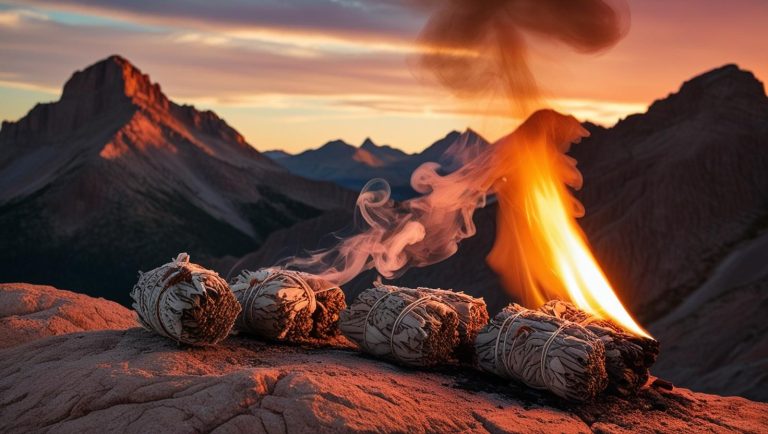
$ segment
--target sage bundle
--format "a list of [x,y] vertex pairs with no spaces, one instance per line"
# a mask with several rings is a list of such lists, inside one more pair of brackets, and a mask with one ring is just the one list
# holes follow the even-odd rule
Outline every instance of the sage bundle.
[[479,334],[476,340],[476,348],[479,368],[505,378],[517,380],[531,387],[548,390],[560,397],[575,401],[585,401],[593,399],[607,387],[604,344],[592,333],[580,325],[512,304],[503,309]]
[[456,348],[455,355],[460,361],[469,362],[473,362],[475,354],[474,343],[479,331],[489,322],[489,316],[485,301],[481,298],[476,298],[462,292],[457,292],[450,290],[426,288],[420,287],[415,289],[405,288],[399,290],[430,294],[449,306],[457,313],[459,322],[458,327],[459,343]]
[[265,338],[280,341],[296,342],[305,340],[310,337],[324,339],[339,335],[338,323],[340,311],[346,307],[344,292],[337,286],[312,274],[277,268],[265,268],[255,271],[244,271],[232,281],[232,289],[243,310],[236,321],[236,329]]
[[134,301],[132,306],[137,313],[140,324],[148,330],[189,345],[202,345],[215,344],[227,337],[241,309],[226,281],[215,272],[190,262],[189,254],[180,253],[175,260],[145,273],[140,272],[138,281],[129,294]]
[[597,336],[604,343],[606,358],[606,368],[609,380],[609,388],[622,396],[634,395],[649,379],[649,368],[655,361],[659,351],[658,341],[650,338],[638,336],[628,332],[611,320],[601,318],[581,310],[570,303],[557,300],[552,300],[539,309],[549,315],[580,324]]
[[405,365],[423,367],[436,365],[450,360],[460,342],[459,333],[459,316],[455,310],[432,291],[423,288],[411,289],[379,284],[362,292],[347,309],[341,312],[340,329],[346,336],[357,343],[363,351],[375,356],[387,358]]

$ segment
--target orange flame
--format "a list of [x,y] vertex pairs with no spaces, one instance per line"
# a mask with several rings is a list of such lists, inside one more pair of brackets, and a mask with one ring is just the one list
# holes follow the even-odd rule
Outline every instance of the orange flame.
[[488,257],[488,263],[501,277],[506,287],[522,295],[527,304],[540,304],[552,298],[569,299],[582,309],[599,316],[611,318],[629,331],[641,336],[650,337],[648,333],[634,320],[621,303],[594,257],[575,218],[584,215],[583,207],[569,192],[567,186],[579,189],[583,179],[576,167],[576,161],[564,154],[572,143],[589,134],[572,116],[565,116],[550,110],[535,112],[518,130],[494,144],[491,170],[485,174],[495,180],[494,189],[499,202],[498,226],[495,244]]
[[[372,180],[363,189],[357,203],[361,232],[341,239],[335,247],[316,251],[307,257],[291,257],[286,265],[316,274],[342,285],[363,271],[374,268],[385,278],[397,277],[410,267],[422,267],[444,260],[457,252],[459,242],[475,234],[473,211],[485,205],[486,195],[495,194],[499,202],[497,236],[487,262],[501,277],[508,290],[521,296],[528,305],[545,302],[549,298],[567,299],[588,312],[613,320],[637,335],[651,337],[633,319],[621,303],[590,250],[575,218],[584,214],[583,206],[569,193],[568,186],[579,189],[583,181],[573,159],[565,155],[571,143],[588,134],[575,118],[544,109],[531,115],[515,132],[476,154],[457,155],[461,167],[447,174],[437,163],[425,163],[414,171],[410,184],[421,195],[400,204],[391,200],[389,186],[383,180]],[[421,63],[439,82],[459,95],[479,95],[502,91],[518,112],[525,114],[542,103],[539,88],[528,65],[526,35],[538,35],[564,44],[575,51],[592,53],[611,47],[626,34],[628,13],[623,0],[413,0],[433,11],[420,39],[423,45],[431,48],[422,54]]]
[[[583,181],[575,160],[565,155],[571,143],[589,135],[573,117],[561,115],[551,110],[543,110],[535,113],[513,133],[494,144],[485,155],[470,162],[458,173],[446,177],[472,191],[496,193],[499,203],[496,243],[488,257],[489,264],[501,277],[508,290],[519,294],[527,304],[540,304],[551,298],[569,299],[582,309],[599,316],[611,318],[633,333],[649,337],[622,305],[587,245],[586,239],[574,219],[584,214],[583,206],[568,192],[568,186],[579,189]],[[538,86],[529,67],[526,35],[538,35],[584,53],[598,52],[616,44],[628,30],[629,10],[623,0],[505,0],[475,1],[449,0],[415,0],[433,11],[421,35],[422,42],[435,49],[422,54],[420,63],[442,84],[459,95],[481,96],[487,91],[504,93],[517,113],[525,114],[542,103]],[[476,56],[458,56],[457,50],[476,52]]]
[[410,267],[422,267],[442,261],[457,252],[459,241],[475,235],[473,212],[484,205],[487,194],[495,194],[499,203],[496,240],[487,260],[509,291],[520,296],[528,306],[540,304],[551,298],[568,299],[581,308],[596,315],[615,320],[627,330],[641,336],[650,337],[632,318],[620,302],[591,252],[575,218],[583,215],[583,206],[569,193],[568,186],[579,189],[583,181],[575,160],[565,155],[571,144],[589,134],[575,118],[549,110],[540,110],[529,117],[517,130],[478,153],[473,153],[474,146],[464,146],[467,155],[456,155],[464,163],[456,171],[442,175],[436,163],[425,163],[414,172],[411,180],[413,188],[422,195],[402,203],[391,201],[389,187],[383,180],[372,180],[363,190],[358,199],[357,210],[364,224],[359,233],[343,238],[332,248],[313,252],[309,257],[292,257],[285,265],[316,274],[339,285],[346,283],[365,270],[374,268],[385,278],[397,277]]

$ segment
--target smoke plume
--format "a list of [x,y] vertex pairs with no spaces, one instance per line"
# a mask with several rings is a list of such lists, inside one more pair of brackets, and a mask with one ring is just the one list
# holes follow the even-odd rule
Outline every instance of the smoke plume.
[[[313,273],[339,285],[346,283],[365,270],[375,268],[382,277],[389,279],[397,277],[411,267],[422,267],[442,261],[456,253],[460,241],[476,234],[473,216],[476,209],[485,206],[488,195],[497,193],[502,204],[513,203],[506,211],[501,211],[498,218],[520,224],[527,219],[519,213],[523,206],[514,205],[516,198],[527,201],[525,181],[518,178],[522,164],[529,164],[532,150],[547,159],[542,164],[550,165],[559,180],[575,188],[581,186],[581,178],[573,160],[563,154],[571,142],[588,134],[573,117],[561,115],[551,110],[542,110],[533,114],[513,133],[488,146],[484,151],[479,153],[473,144],[463,143],[452,148],[468,150],[454,155],[454,160],[464,163],[452,173],[441,173],[441,165],[432,162],[424,163],[413,172],[410,185],[420,196],[401,203],[391,200],[389,184],[379,178],[368,182],[357,199],[355,222],[357,233],[342,239],[332,248],[315,252],[309,256],[291,258],[284,266]],[[492,258],[502,257],[511,249],[532,244],[519,236],[531,232],[528,228],[505,225],[499,228]],[[505,266],[499,272],[511,284],[521,272],[513,265]],[[573,214],[578,216],[583,213],[578,202],[573,198]]]
[[578,52],[592,53],[607,49],[617,43],[628,30],[628,10],[625,4],[619,1],[593,0],[410,0],[432,13],[420,37],[420,41],[428,50],[420,57],[420,64],[443,85],[460,96],[477,96],[485,93],[500,94],[506,97],[517,114],[527,115],[541,104],[539,87],[529,67],[526,36],[534,36],[560,43]]
[[[473,152],[453,156],[459,167],[448,174],[438,163],[425,163],[412,173],[411,185],[420,196],[402,203],[391,200],[389,186],[383,180],[372,180],[363,189],[357,201],[356,234],[339,240],[337,246],[302,257],[292,258],[284,265],[314,273],[337,284],[344,284],[365,270],[374,268],[385,278],[395,278],[411,267],[422,267],[444,260],[456,252],[460,241],[476,233],[472,218],[475,210],[485,205],[487,195],[497,194],[500,204],[498,238],[488,261],[508,285],[560,287],[546,267],[550,246],[544,246],[530,235],[534,222],[523,212],[528,203],[536,198],[530,196],[530,177],[520,178],[521,164],[532,164],[529,155],[535,155],[559,194],[572,202],[567,218],[578,216],[584,211],[566,190],[566,184],[578,189],[582,180],[573,160],[563,154],[571,142],[587,134],[573,117],[561,115],[549,109],[535,113],[513,133],[477,153],[477,146],[465,146]],[[610,47],[620,39],[626,27],[620,10],[601,0],[417,0],[417,4],[433,12],[421,36],[421,42],[431,48],[421,59],[422,64],[444,85],[458,94],[476,94],[485,91],[501,91],[526,112],[537,104],[539,91],[527,63],[525,34],[534,34],[559,42],[579,52],[593,52]],[[521,248],[533,249],[528,256]]]
[[316,252],[308,256],[292,258],[284,265],[316,274],[339,285],[346,283],[365,270],[375,268],[381,276],[389,279],[397,277],[411,267],[422,267],[439,262],[453,255],[458,249],[458,242],[477,233],[472,217],[475,210],[485,205],[485,198],[490,185],[488,180],[478,178],[479,161],[489,158],[486,154],[476,155],[477,144],[463,143],[453,148],[470,150],[464,154],[460,152],[452,156],[452,162],[466,163],[450,174],[443,175],[439,164],[430,162],[422,165],[413,172],[410,185],[420,196],[401,203],[392,200],[390,188],[386,181],[375,178],[366,184],[357,199],[355,220],[356,234],[339,240],[338,244],[332,248]]

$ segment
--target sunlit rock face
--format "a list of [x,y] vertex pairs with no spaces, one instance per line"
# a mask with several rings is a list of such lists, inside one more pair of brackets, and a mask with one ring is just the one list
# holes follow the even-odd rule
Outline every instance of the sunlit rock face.
[[241,135],[213,113],[172,103],[148,77],[122,57],[113,56],[75,73],[65,85],[60,101],[38,105],[17,122],[4,122],[0,135],[0,237],[4,243],[0,258],[0,281],[35,281],[70,287],[125,302],[138,270],[154,267],[182,250],[204,260],[229,255],[242,255],[257,248],[269,233],[331,209],[351,207],[355,195],[329,183],[312,182],[290,174],[250,146]]
[[[85,331],[51,337],[32,336],[14,347],[0,351],[0,432],[32,432],[50,430],[58,432],[108,431],[133,432],[481,432],[551,432],[584,433],[594,432],[687,431],[693,426],[711,432],[759,432],[768,422],[768,404],[751,402],[745,399],[702,394],[683,389],[667,390],[650,387],[631,400],[608,396],[593,404],[574,406],[541,392],[515,384],[508,385],[468,369],[439,372],[414,371],[360,355],[348,341],[340,339],[319,347],[300,347],[270,344],[253,339],[232,337],[215,347],[187,348],[139,328]],[[23,294],[29,302],[45,296],[55,300],[55,290],[47,288],[44,295],[33,287]],[[117,322],[124,312],[104,309],[103,320]],[[100,301],[91,299],[91,305],[97,306]]]
[[114,302],[103,299],[98,299],[45,285],[35,285],[23,283],[2,283],[0,287],[0,348],[7,348],[50,336],[54,336],[88,330],[121,330],[138,326],[133,312]]

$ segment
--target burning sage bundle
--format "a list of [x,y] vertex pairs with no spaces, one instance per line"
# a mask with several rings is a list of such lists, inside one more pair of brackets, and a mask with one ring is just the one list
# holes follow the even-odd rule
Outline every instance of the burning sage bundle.
[[216,272],[189,262],[189,254],[181,253],[173,261],[145,273],[140,273],[139,280],[130,293],[134,301],[133,306],[143,327],[182,343],[193,345],[214,344],[227,337],[241,309],[228,285]]
[[577,324],[539,312],[527,309],[512,303],[502,310],[479,334],[476,340],[476,348],[479,368],[505,378],[518,380],[533,388],[546,389],[559,396],[570,400],[579,401],[591,400],[604,390],[607,384],[607,375],[605,369],[605,351],[603,343],[594,334]]
[[445,362],[451,359],[461,341],[459,330],[460,316],[453,307],[442,299],[438,291],[421,288],[416,289],[404,288],[379,284],[362,292],[347,309],[341,313],[340,327],[343,333],[349,338],[358,343],[363,351],[376,356],[385,357],[406,365],[415,366],[431,366]]
[[541,307],[540,311],[552,316],[580,324],[597,336],[604,343],[606,356],[606,368],[608,375],[610,389],[624,396],[636,393],[648,380],[650,367],[655,361],[659,351],[658,342],[652,338],[637,336],[626,331],[612,321],[600,318],[581,310],[570,303],[557,300],[553,300]]
[[300,341],[311,337],[323,339],[338,335],[339,312],[346,307],[344,292],[337,286],[312,274],[276,268],[265,268],[257,271],[244,271],[232,281],[232,289],[242,307],[242,312],[236,323],[238,329],[265,338],[281,341]]

